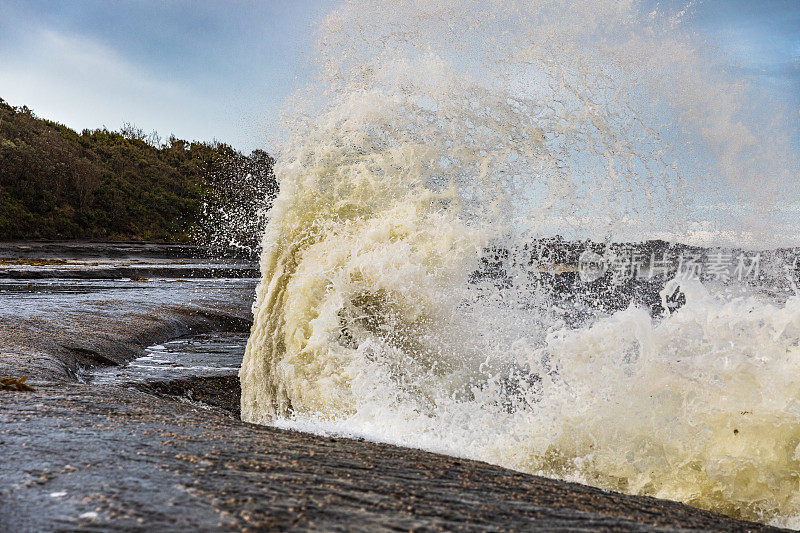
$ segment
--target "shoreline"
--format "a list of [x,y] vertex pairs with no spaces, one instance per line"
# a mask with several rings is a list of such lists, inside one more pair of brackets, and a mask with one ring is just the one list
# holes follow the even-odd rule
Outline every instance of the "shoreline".
[[200,331],[248,330],[250,324],[248,286],[237,284],[238,292],[193,293],[176,284],[184,292],[167,304],[155,297],[103,303],[82,297],[67,313],[42,305],[30,316],[0,315],[0,337],[3,341],[0,377],[28,377],[33,392],[0,391],[0,441],[6,460],[0,463],[0,529],[22,531],[81,530],[243,530],[265,528],[344,529],[358,523],[357,529],[457,529],[476,530],[537,529],[608,530],[719,529],[749,531],[769,528],[665,500],[624,495],[576,484],[529,475],[484,463],[379,443],[319,436],[241,422],[236,415],[238,380],[233,376],[147,383],[139,387],[99,387],[76,380],[77,368],[124,363],[140,355],[144,347]]

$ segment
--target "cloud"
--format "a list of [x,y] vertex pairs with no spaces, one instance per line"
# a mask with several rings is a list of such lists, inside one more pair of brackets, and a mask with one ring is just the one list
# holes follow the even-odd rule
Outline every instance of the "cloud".
[[84,85],[88,82],[101,83],[108,88],[125,88],[130,92],[146,94],[159,93],[166,96],[175,97],[188,92],[172,81],[155,79],[142,68],[128,62],[113,50],[98,42],[81,36],[64,34],[48,29],[42,29],[37,39],[39,46],[35,51],[39,64],[73,84]]
[[282,101],[306,80],[308,65],[303,62],[302,51],[309,49],[315,36],[309,30],[314,20],[337,0],[320,0],[313,4],[289,2],[239,2],[235,3],[136,1],[77,0],[56,4],[43,0],[16,3],[0,1],[0,96],[14,105],[27,105],[39,115],[76,128],[118,127],[127,120],[148,131],[155,129],[164,136],[173,133],[182,138],[204,140],[219,139],[243,150],[268,147],[269,138],[277,133],[276,120]]
[[177,79],[165,79],[128,60],[115,50],[100,42],[84,36],[60,32],[44,27],[29,30],[15,49],[0,49],[0,96],[15,105],[28,105],[40,116],[65,123],[75,128],[94,128],[104,125],[117,129],[124,121],[131,121],[147,130],[155,129],[165,135],[173,132],[182,137],[204,139],[221,138],[225,131],[219,128],[213,132],[209,129],[216,117],[209,117],[208,109],[213,109],[207,99],[181,84]]

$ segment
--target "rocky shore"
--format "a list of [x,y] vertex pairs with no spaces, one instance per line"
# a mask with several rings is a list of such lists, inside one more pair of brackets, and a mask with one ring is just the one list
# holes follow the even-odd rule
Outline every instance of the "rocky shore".
[[[82,369],[121,364],[140,356],[146,346],[196,332],[248,330],[250,299],[255,280],[243,278],[213,282],[203,277],[180,282],[172,278],[145,281],[120,278],[109,285],[96,285],[87,279],[65,279],[57,274],[35,283],[10,277],[0,285],[0,377],[26,377],[31,390],[0,390],[0,531],[84,531],[121,530],[182,531],[288,529],[362,530],[719,530],[749,531],[766,528],[668,501],[623,495],[511,471],[484,463],[369,442],[324,437],[247,424],[238,421],[238,381],[234,375],[101,387],[81,379]],[[138,248],[123,258],[149,265],[157,260]],[[92,256],[99,262],[110,260],[89,246],[76,261]],[[20,255],[4,254],[8,261]]]

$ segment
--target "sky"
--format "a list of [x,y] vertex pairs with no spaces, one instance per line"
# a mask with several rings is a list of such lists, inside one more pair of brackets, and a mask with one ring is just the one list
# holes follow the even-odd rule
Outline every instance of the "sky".
[[242,1],[52,0],[0,0],[0,97],[15,106],[27,105],[39,116],[60,122],[76,129],[106,127],[118,129],[127,121],[149,132],[156,129],[164,138],[174,133],[178,138],[223,141],[245,151],[266,146],[269,131],[267,118],[276,114],[286,96],[299,84],[303,84],[308,51],[314,46],[314,23],[337,3],[332,0],[311,2],[300,0]]
[[[315,23],[337,4],[338,0],[190,0],[166,2],[162,0],[0,0],[0,96],[14,106],[28,105],[38,115],[79,129],[105,126],[117,130],[127,121],[145,130],[192,140],[222,140],[245,152],[257,148],[269,148],[270,122],[292,90],[308,81],[309,51],[313,49]],[[777,99],[785,99],[792,109],[800,109],[800,0],[706,0],[692,3],[689,20],[693,29],[720,47],[731,59],[731,65]]]

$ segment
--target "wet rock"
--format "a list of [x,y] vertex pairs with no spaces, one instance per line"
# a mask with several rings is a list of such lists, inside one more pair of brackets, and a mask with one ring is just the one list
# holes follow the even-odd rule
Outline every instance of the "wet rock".
[[104,293],[82,295],[67,305],[56,296],[31,300],[38,305],[14,314],[0,308],[1,376],[28,374],[35,386],[24,394],[0,388],[0,531],[167,530],[171,531],[256,530],[266,529],[383,530],[656,530],[677,529],[750,531],[768,528],[668,501],[624,495],[521,473],[482,463],[383,444],[305,434],[243,423],[238,418],[238,381],[234,375],[102,387],[77,381],[81,365],[120,364],[139,356],[145,346],[192,332],[248,327],[253,285],[224,286],[222,290],[175,290],[166,301],[151,284],[124,300],[104,299]]

